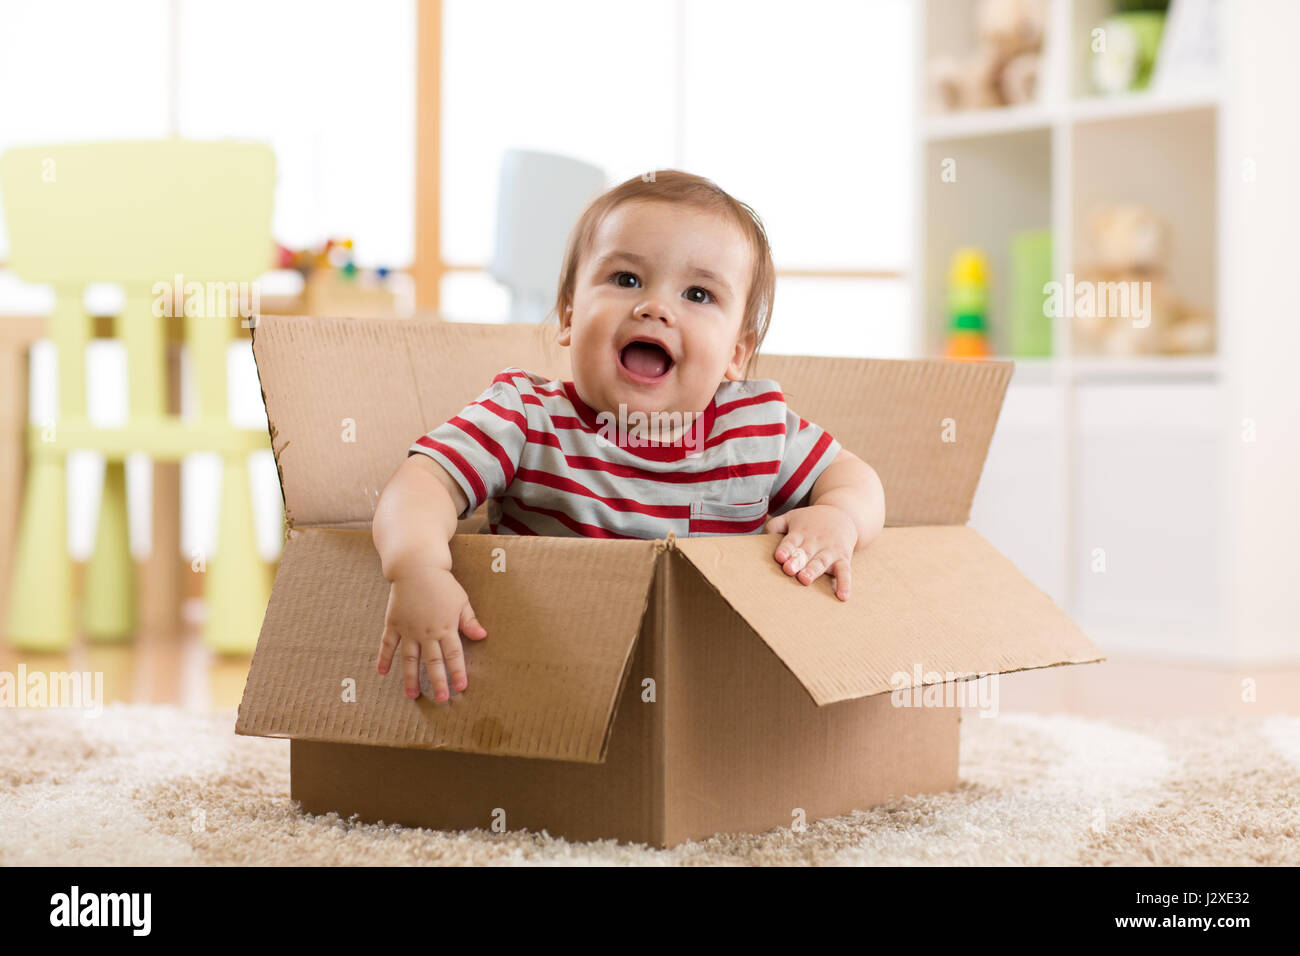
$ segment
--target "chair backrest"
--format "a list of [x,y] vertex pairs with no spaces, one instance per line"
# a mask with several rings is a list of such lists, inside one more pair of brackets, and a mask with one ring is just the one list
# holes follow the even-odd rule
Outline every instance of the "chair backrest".
[[11,248],[10,266],[22,280],[66,286],[98,282],[148,286],[183,273],[186,281],[249,281],[267,270],[271,254],[271,218],[275,171],[274,154],[267,145],[249,142],[161,140],[58,145],[9,149],[0,158],[0,184]]
[[[226,421],[225,346],[233,336],[229,316],[256,312],[254,280],[270,266],[275,161],[273,151],[265,144],[233,141],[203,142],[164,140],[40,146],[11,149],[0,155],[0,189],[10,241],[10,267],[22,280],[55,285],[57,302],[47,325],[59,362],[59,414],[78,421],[87,414],[83,356],[90,325],[80,305],[85,285],[100,282],[122,285],[127,301],[114,330],[127,348],[129,406],[133,417],[166,414],[167,405],[165,316],[185,314],[185,336],[194,360],[199,412],[204,419]],[[197,308],[191,290],[199,290]]]
[[604,190],[605,174],[600,168],[566,156],[523,150],[507,150],[502,160],[499,183],[496,235],[490,274],[512,293],[511,322],[540,322],[552,304],[569,232],[586,205]]

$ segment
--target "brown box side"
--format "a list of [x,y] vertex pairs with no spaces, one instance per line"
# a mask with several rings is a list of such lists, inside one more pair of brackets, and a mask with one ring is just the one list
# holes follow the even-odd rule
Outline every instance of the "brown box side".
[[504,810],[504,826],[511,830],[526,829],[579,842],[611,838],[626,842],[663,846],[663,715],[654,704],[642,702],[641,676],[650,672],[648,661],[654,659],[658,601],[652,596],[618,704],[605,762],[597,764],[299,740],[291,740],[291,796],[309,813],[337,812],[345,819],[357,813],[362,820],[448,830],[491,829],[498,809]]
[[894,707],[889,693],[818,707],[787,667],[685,559],[674,553],[670,568],[668,600],[663,606],[666,662],[660,699],[666,715],[666,844],[672,845],[722,832],[760,832],[793,824],[799,809],[807,822],[876,806],[895,796],[952,790],[958,782],[960,708]]

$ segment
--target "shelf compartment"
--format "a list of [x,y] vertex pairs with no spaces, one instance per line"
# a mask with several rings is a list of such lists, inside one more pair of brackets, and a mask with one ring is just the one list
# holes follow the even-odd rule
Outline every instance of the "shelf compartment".
[[[1071,258],[1063,267],[1081,280],[1098,257],[1091,226],[1092,213],[1107,204],[1137,204],[1151,209],[1169,228],[1164,279],[1168,289],[1192,311],[1214,315],[1218,307],[1217,197],[1217,110],[1209,106],[1180,112],[1128,115],[1097,120],[1075,127],[1071,136]],[[1138,340],[1138,344],[1151,358],[1180,358],[1185,356],[1163,353],[1156,342]],[[1076,340],[1070,345],[1077,358],[1094,356]],[[1098,362],[1129,356],[1099,355]]]
[[[1051,166],[1052,138],[1050,130],[1030,130],[989,138],[952,140],[926,143],[924,171],[921,180],[924,247],[918,250],[923,266],[924,285],[919,291],[924,318],[923,351],[932,355],[943,353],[948,317],[948,272],[952,254],[961,246],[978,246],[988,258],[991,273],[988,314],[991,351],[1007,352],[1006,327],[1009,301],[1010,238],[1018,231],[1051,227]],[[946,181],[943,174],[948,167],[955,172],[955,181]]]

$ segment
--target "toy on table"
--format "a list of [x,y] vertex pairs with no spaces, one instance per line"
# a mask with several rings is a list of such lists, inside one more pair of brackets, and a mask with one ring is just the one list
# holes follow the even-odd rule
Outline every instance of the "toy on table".
[[951,358],[983,358],[989,355],[987,334],[988,284],[989,271],[987,259],[981,250],[973,247],[963,247],[954,254],[949,271],[949,327],[944,356]]
[[356,264],[354,256],[354,241],[349,238],[328,238],[323,245],[295,250],[276,243],[276,266],[281,269],[298,271],[306,280],[313,273],[335,271],[343,280],[352,280],[360,278],[381,282],[389,276],[391,271],[388,267],[382,266],[372,269],[363,269]]
[[393,270],[383,265],[373,269],[359,267],[355,260],[353,239],[347,238],[329,238],[322,245],[295,250],[277,244],[276,262],[279,268],[297,271],[303,276],[303,291],[293,302],[282,306],[294,312],[322,317],[391,317],[402,309],[392,282]]

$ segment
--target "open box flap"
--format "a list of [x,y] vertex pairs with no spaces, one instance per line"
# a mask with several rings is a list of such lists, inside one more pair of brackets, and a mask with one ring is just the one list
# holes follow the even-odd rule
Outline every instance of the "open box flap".
[[616,705],[639,632],[661,542],[457,534],[450,542],[455,573],[488,635],[481,643],[462,638],[469,677],[469,689],[444,703],[404,697],[400,650],[388,675],[377,674],[376,661],[390,590],[368,531],[299,529],[288,538],[239,709],[236,730],[239,734],[589,762],[603,762]]
[[551,329],[534,325],[489,325],[389,319],[334,319],[270,315],[261,317],[252,331],[252,343],[289,527],[369,528],[382,488],[405,459],[411,442],[449,419],[479,395],[501,369],[514,365],[561,377],[568,377],[567,351],[551,342]]
[[760,355],[754,375],[779,381],[790,409],[820,426],[876,470],[885,489],[887,526],[965,524],[1013,369],[1012,362],[927,359],[904,360]]
[[[430,321],[262,316],[253,330],[253,346],[290,527],[368,528],[384,485],[405,459],[411,443],[454,415],[482,392],[501,369],[514,365],[552,377],[569,378],[568,350],[554,344],[552,326],[448,323]],[[779,381],[792,409],[821,426],[877,470],[885,487],[888,526],[965,523],[1013,366],[1007,362],[859,359],[761,354],[754,375]]]
[[793,673],[819,706],[911,686],[1056,665],[1101,661],[1105,657],[1069,617],[975,531],[964,526],[886,528],[868,547],[854,556],[850,599],[844,603],[834,596],[831,582],[825,575],[808,587],[787,576],[773,558],[779,534],[677,539],[675,547]]

